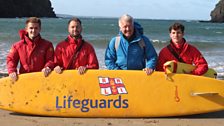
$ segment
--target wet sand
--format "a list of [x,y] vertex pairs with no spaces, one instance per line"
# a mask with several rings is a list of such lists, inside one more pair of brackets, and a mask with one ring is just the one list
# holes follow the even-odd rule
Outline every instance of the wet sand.
[[198,115],[184,116],[178,117],[174,117],[152,118],[72,118],[50,117],[44,117],[36,116],[24,115],[3,110],[0,110],[0,125],[3,126],[52,126],[68,126],[66,125],[73,126],[223,126],[224,124],[224,111]]

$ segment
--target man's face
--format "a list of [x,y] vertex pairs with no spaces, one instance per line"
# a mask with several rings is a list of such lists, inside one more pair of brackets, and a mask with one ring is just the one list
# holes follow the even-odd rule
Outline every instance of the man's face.
[[28,34],[28,37],[31,39],[33,39],[39,35],[41,29],[39,24],[37,23],[33,23],[29,22],[26,26],[26,30]]
[[128,37],[128,39],[133,35],[134,31],[134,26],[132,22],[122,21],[122,19],[119,23],[120,30],[127,39]]
[[181,29],[176,30],[172,29],[170,33],[170,38],[171,38],[173,43],[176,44],[180,44],[182,41],[184,34],[181,30]]
[[82,29],[82,27],[80,23],[75,21],[71,21],[69,25],[68,26],[68,30],[69,34],[73,37],[77,37],[77,36],[81,35]]

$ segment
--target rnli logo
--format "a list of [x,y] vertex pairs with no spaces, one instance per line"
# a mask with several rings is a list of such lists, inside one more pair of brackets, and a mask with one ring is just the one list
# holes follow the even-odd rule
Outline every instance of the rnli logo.
[[127,91],[121,78],[116,78],[102,77],[98,77],[99,79],[100,90],[102,95],[107,95],[105,96],[112,95],[123,94],[127,94]]

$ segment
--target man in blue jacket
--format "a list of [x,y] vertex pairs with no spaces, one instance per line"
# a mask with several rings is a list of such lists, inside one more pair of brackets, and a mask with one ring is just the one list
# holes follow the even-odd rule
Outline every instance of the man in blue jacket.
[[133,18],[129,15],[125,14],[119,18],[119,26],[120,30],[119,35],[113,38],[112,39],[109,44],[106,50],[105,55],[105,64],[108,69],[113,70],[143,70],[145,71],[147,75],[149,75],[154,71],[156,64],[157,58],[157,54],[153,46],[150,41],[147,37],[143,35],[143,28],[137,23],[135,23]]

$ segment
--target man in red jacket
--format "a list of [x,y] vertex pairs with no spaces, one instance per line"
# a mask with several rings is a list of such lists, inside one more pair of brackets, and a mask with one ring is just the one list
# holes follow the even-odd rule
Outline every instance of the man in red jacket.
[[182,24],[178,23],[174,23],[169,29],[170,35],[171,41],[170,39],[170,44],[166,47],[165,47],[160,51],[156,68],[157,71],[164,71],[163,66],[163,64],[169,61],[173,60],[186,63],[189,64],[195,65],[196,67],[196,68],[188,74],[199,75],[203,75],[208,69],[208,65],[205,59],[197,48],[187,43],[185,39],[183,38],[184,34],[184,27]]
[[41,25],[41,21],[40,19],[35,17],[30,17],[32,18],[28,18],[26,22],[26,26],[24,30],[20,30],[19,32],[21,40],[13,44],[7,57],[7,65],[9,76],[15,82],[18,78],[17,73],[18,75],[17,68],[18,62],[20,62],[20,65],[19,74],[25,73],[42,71],[43,72],[45,77],[49,74],[54,67],[54,61],[53,63],[54,57],[54,51],[52,43],[46,40],[42,39],[40,35]]
[[54,69],[56,73],[62,73],[62,70],[69,69],[77,69],[79,74],[84,74],[87,68],[88,69],[98,69],[99,67],[98,61],[93,47],[92,45],[84,40],[81,35],[82,29],[82,27],[80,19],[76,18],[73,18],[69,20],[68,25],[68,30],[69,34],[68,37],[57,45],[55,51],[55,62],[56,66]]

